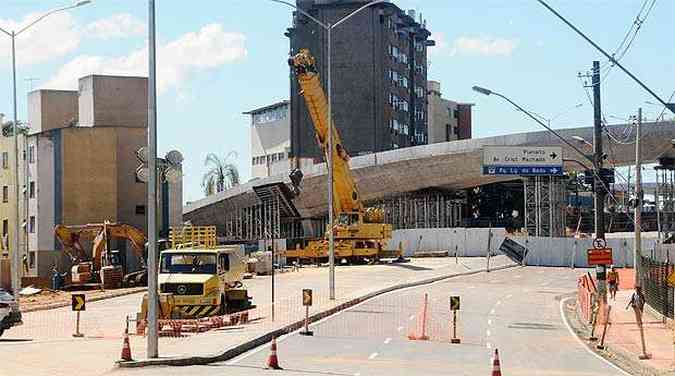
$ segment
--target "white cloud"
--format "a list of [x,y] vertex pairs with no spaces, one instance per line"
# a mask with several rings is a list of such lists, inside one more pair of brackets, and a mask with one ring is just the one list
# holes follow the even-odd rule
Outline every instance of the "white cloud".
[[470,37],[462,36],[454,39],[450,54],[455,55],[459,54],[464,55],[493,56],[510,56],[518,45],[518,40],[500,38],[480,37]]
[[431,39],[435,41],[435,46],[429,47],[428,50],[428,55],[431,57],[440,55],[447,51],[448,47],[447,38],[444,32],[437,32],[432,35]]
[[115,14],[108,18],[98,20],[89,24],[85,28],[86,36],[96,38],[104,39],[123,38],[131,36],[136,36],[145,34],[145,25],[142,21],[129,14],[124,13],[120,14]]
[[[157,47],[157,69],[158,91],[163,92],[170,88],[180,88],[181,84],[193,73],[202,70],[215,68],[224,64],[237,62],[247,57],[246,39],[243,34],[236,32],[224,32],[221,24],[208,24],[197,32],[190,32],[173,41]],[[76,89],[78,78],[92,74],[148,76],[147,47],[132,52],[125,56],[114,57],[82,55],[75,58],[63,66],[43,87],[53,89]]]
[[[51,15],[28,29],[16,37],[16,49],[17,63],[22,65],[42,63],[56,57],[62,56],[74,50],[79,46],[81,38],[73,18],[67,11]],[[28,14],[22,20],[0,19],[0,27],[8,31],[18,31],[38,18],[42,14]],[[5,64],[11,56],[11,39],[4,35],[0,35],[0,64]]]

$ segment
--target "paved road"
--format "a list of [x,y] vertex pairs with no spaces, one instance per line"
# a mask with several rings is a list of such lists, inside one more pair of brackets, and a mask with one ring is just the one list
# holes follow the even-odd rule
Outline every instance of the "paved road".
[[[100,375],[112,370],[121,350],[121,338],[125,317],[138,311],[142,294],[136,294],[87,304],[87,310],[82,316],[82,331],[87,337],[78,340],[71,336],[74,329],[74,314],[70,311],[70,307],[26,314],[24,318],[26,325],[7,331],[0,341],[0,376],[21,374],[58,376],[76,373],[87,375]],[[161,355],[202,355],[214,353],[247,340],[270,329],[274,325],[304,313],[299,303],[301,288],[313,288],[317,304],[336,304],[327,300],[327,268],[306,268],[299,272],[291,272],[277,275],[277,321],[271,324],[269,315],[270,287],[270,276],[263,276],[245,282],[259,307],[259,315],[263,318],[248,326],[231,330],[217,331],[181,338],[160,338]],[[453,257],[433,259],[417,259],[408,264],[341,267],[337,268],[338,298],[344,299],[403,282],[477,269],[485,266],[485,258],[460,258],[458,264]],[[134,357],[141,360],[144,356],[145,338],[132,336],[131,343]],[[500,255],[493,263],[508,264],[508,260]]]
[[[313,326],[314,337],[306,337],[295,334],[282,338],[279,343],[279,355],[283,373],[303,375],[383,375],[489,375],[491,371],[491,357],[495,348],[499,348],[504,375],[582,376],[621,375],[620,371],[587,351],[568,330],[561,316],[559,297],[575,290],[577,276],[584,270],[527,267],[457,278],[425,287],[388,294],[346,311]],[[269,351],[267,346],[226,363],[204,366],[115,371],[113,375],[266,375],[272,371],[261,370]],[[449,345],[448,300],[449,295],[460,295],[462,300],[459,331],[463,344]],[[411,341],[407,337],[417,326],[425,293],[429,295],[427,341]]]

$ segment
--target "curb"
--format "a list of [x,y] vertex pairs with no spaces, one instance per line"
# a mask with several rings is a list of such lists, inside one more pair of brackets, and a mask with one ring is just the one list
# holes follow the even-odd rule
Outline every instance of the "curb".
[[[180,366],[203,365],[230,360],[253,349],[270,342],[274,338],[293,332],[300,329],[304,326],[304,318],[298,321],[267,333],[229,349],[221,353],[210,356],[196,356],[150,359],[135,361],[128,361],[116,362],[116,365],[121,368],[136,368],[152,366]],[[353,299],[334,307],[315,314],[309,317],[309,324],[314,323],[327,317],[383,294],[398,290],[425,285],[452,278],[482,273],[488,271],[484,268],[465,272],[443,275],[422,280],[395,285],[381,289]],[[517,267],[521,265],[515,264],[491,268],[490,271],[495,271]]]
[[[94,302],[114,298],[130,295],[145,291],[147,290],[147,287],[139,287],[132,290],[116,293],[114,292],[108,295],[102,295],[92,298],[87,299],[87,302]],[[21,309],[21,313],[27,313],[32,312],[49,310],[71,306],[71,302],[64,302],[49,304],[25,309]]]

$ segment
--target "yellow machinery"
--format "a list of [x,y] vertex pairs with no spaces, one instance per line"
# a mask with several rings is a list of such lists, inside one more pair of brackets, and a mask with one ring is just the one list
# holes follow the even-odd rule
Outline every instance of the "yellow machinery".
[[[384,212],[378,208],[364,208],[349,166],[349,156],[342,144],[334,124],[329,125],[327,102],[317,71],[314,58],[307,49],[302,49],[299,53],[289,59],[289,64],[294,70],[316,131],[316,138],[328,161],[328,153],[331,147],[333,151],[333,185],[334,197],[333,214],[337,220],[333,228],[334,234],[336,258],[356,261],[361,260],[375,260],[386,257],[401,257],[401,250],[392,252],[383,249],[391,238],[392,226],[384,223]],[[311,241],[303,248],[286,251],[286,258],[291,259],[320,259],[328,257],[328,233],[324,239]],[[328,131],[332,132],[332,145],[328,144]]]
[[[81,225],[57,225],[54,230],[56,236],[73,262],[71,277],[73,285],[83,285],[100,281],[103,288],[120,288],[123,283],[136,285],[143,284],[143,279],[146,274],[143,253],[146,240],[144,233],[139,229],[127,224],[113,223],[106,221],[102,223]],[[132,248],[139,260],[143,269],[139,271],[123,275],[124,272],[121,257],[118,251],[109,249],[109,243],[110,239],[125,239],[130,241]],[[82,240],[93,240],[91,256],[86,253],[81,243]]]
[[[171,229],[169,237],[172,247],[160,253],[159,272],[158,276],[160,319],[198,318],[244,310],[250,307],[250,298],[241,281],[246,270],[245,257],[242,247],[237,245],[229,246],[218,246],[216,240],[215,226],[189,226],[179,229]],[[143,298],[140,317],[147,318],[147,293]]]

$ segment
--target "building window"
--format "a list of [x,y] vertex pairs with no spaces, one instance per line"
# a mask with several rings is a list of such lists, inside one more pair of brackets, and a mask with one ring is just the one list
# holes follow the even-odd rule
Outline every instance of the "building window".
[[288,106],[282,106],[280,107],[273,108],[256,113],[253,114],[253,123],[257,125],[260,124],[264,124],[286,119],[288,114]]
[[31,198],[35,198],[35,182],[31,181],[29,184],[29,197]]
[[452,138],[453,133],[452,126],[451,124],[446,124],[446,141],[448,141],[452,140],[453,136]]
[[2,155],[2,168],[4,169],[8,169],[9,167],[9,161],[8,152],[3,152]]
[[34,233],[35,231],[35,216],[30,216],[29,223],[29,231],[30,233]]
[[3,186],[2,195],[2,199],[3,203],[7,203],[8,201],[8,186]]
[[145,215],[146,211],[145,209],[146,209],[145,205],[137,205],[135,208],[135,214],[140,215]]
[[28,155],[29,161],[29,163],[34,163],[35,161],[34,145],[29,145]]
[[426,95],[424,88],[416,85],[415,92],[417,96],[417,97],[422,98]]
[[3,219],[2,224],[2,231],[3,237],[8,235],[8,219]]

